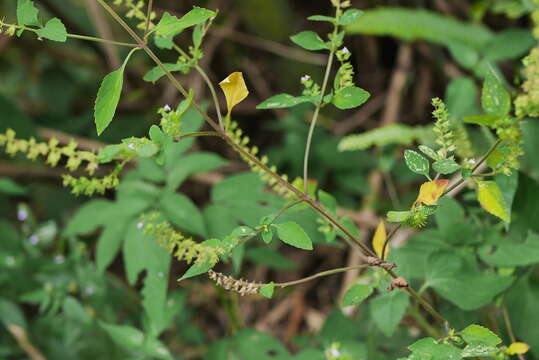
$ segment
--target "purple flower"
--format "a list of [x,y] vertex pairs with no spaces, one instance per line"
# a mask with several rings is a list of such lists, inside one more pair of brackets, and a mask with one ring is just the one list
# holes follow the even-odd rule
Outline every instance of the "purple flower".
[[32,235],[31,237],[30,235],[29,242],[33,245],[37,245],[39,241],[39,240],[38,236],[34,235]]
[[17,217],[19,221],[24,221],[26,220],[28,216],[27,212],[23,209],[19,209],[17,213]]

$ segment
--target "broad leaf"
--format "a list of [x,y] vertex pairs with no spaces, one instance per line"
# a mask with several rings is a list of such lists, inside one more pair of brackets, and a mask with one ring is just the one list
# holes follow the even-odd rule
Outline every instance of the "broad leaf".
[[241,72],[234,72],[222,81],[219,84],[225,95],[228,109],[228,114],[230,114],[233,108],[247,97],[249,93],[242,74]]
[[17,195],[24,195],[27,191],[27,190],[9,178],[5,177],[0,177],[0,194]]
[[[161,67],[156,66],[150,70],[144,75],[143,80],[145,81],[154,83],[162,77],[165,76],[165,73]],[[189,65],[178,63],[163,63],[164,67],[170,72],[180,71],[184,72],[189,69]]]
[[203,274],[207,272],[211,269],[212,269],[214,265],[213,264],[205,263],[195,263],[186,271],[182,277],[177,280],[180,281],[193,277]]
[[164,37],[174,36],[177,35],[187,28],[204,22],[210,18],[216,15],[214,11],[195,6],[194,8],[179,19],[175,16],[171,15],[167,12],[164,13],[161,19],[154,29],[157,35]]
[[451,174],[460,169],[460,165],[455,162],[454,160],[450,159],[442,159],[444,160],[435,161],[432,165],[433,169],[437,172],[444,175]]
[[17,20],[19,25],[40,26],[40,24],[37,16],[38,16],[39,11],[34,5],[33,1],[29,0],[18,0],[17,5]]
[[144,341],[144,334],[139,330],[133,327],[129,326],[112,325],[102,322],[101,321],[100,325],[109,335],[116,343],[124,347],[129,350],[139,349],[143,345]]
[[506,222],[510,222],[511,218],[511,215],[504,198],[496,182],[492,181],[476,181],[477,187],[478,185],[477,194],[478,200],[482,207],[488,212],[498,217]]
[[439,344],[432,338],[426,338],[419,340],[408,347],[413,353],[417,357],[410,357],[410,359],[419,360],[427,359],[432,360],[457,360],[462,359],[462,350],[458,349],[458,348],[448,344]]
[[106,129],[112,120],[116,111],[117,106],[119,102],[123,85],[123,74],[128,61],[131,56],[136,49],[133,49],[128,55],[119,69],[108,74],[103,80],[99,89],[95,103],[94,111],[94,116],[98,136]]
[[512,355],[523,354],[527,353],[530,347],[528,344],[521,342],[514,342],[509,346],[507,350],[507,354]]
[[511,106],[511,99],[510,94],[506,91],[501,82],[493,71],[491,70],[487,72],[483,85],[481,100],[482,106],[485,111],[490,114],[501,115],[506,115],[510,112]]
[[472,324],[460,332],[460,334],[467,343],[481,343],[485,345],[491,346],[495,346],[501,343],[502,341],[497,335],[487,328],[476,324]]
[[411,171],[415,173],[424,175],[429,178],[429,161],[424,157],[418,153],[412,150],[405,150],[404,156],[406,164]]
[[36,34],[40,37],[59,42],[65,42],[67,39],[67,32],[65,26],[61,21],[61,20],[57,18],[53,18],[47,22],[43,28],[36,30]]
[[421,185],[418,197],[414,203],[422,203],[426,205],[432,205],[436,204],[438,200],[443,194],[450,180],[444,179],[439,179],[441,180],[436,180],[424,183]]
[[308,102],[315,103],[320,98],[313,96],[298,96],[296,97],[288,94],[282,93],[284,94],[279,94],[267,99],[261,103],[257,105],[256,109],[270,109],[287,108],[295,106],[304,103]]
[[347,306],[356,305],[364,301],[367,297],[371,295],[374,289],[371,285],[357,284],[348,289],[343,298],[342,306]]
[[319,50],[328,49],[326,43],[321,39],[319,35],[314,32],[310,31],[304,31],[290,37],[291,40],[296,44],[304,48],[305,49],[314,51]]
[[270,283],[262,286],[259,291],[261,295],[265,297],[270,299],[273,297],[274,289],[275,286],[273,282]]
[[349,25],[354,22],[361,17],[364,13],[363,11],[356,9],[347,9],[341,16],[338,22],[339,25],[343,25],[344,26]]
[[288,222],[284,223],[276,224],[271,225],[276,228],[278,236],[283,242],[298,248],[308,250],[312,250],[313,248],[312,242],[310,238],[300,225],[295,222]]
[[371,315],[375,323],[385,336],[390,337],[392,336],[405,313],[409,303],[409,299],[408,294],[403,291],[394,291],[392,292],[383,294],[372,299],[370,303],[370,309]]
[[357,107],[363,104],[369,99],[370,95],[367,91],[355,86],[350,86],[341,89],[335,93],[332,99],[332,103],[339,109],[349,109]]
[[199,210],[193,202],[189,198],[182,194],[178,193],[166,192],[162,197],[159,203],[161,210],[168,220],[177,226],[184,230],[205,237],[206,235],[206,231],[203,218]]

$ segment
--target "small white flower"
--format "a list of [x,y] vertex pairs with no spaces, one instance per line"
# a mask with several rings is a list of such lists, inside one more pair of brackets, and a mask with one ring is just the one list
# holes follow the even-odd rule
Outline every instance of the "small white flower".
[[39,41],[43,41],[43,38],[42,37],[38,37],[37,40]]
[[471,164],[472,165],[476,163],[476,160],[474,159],[469,159],[467,160],[468,164]]
[[129,149],[134,150],[135,150],[135,144],[134,143],[130,143],[128,146]]
[[85,294],[89,296],[91,296],[94,292],[94,288],[91,286],[89,286],[85,288]]
[[339,357],[341,354],[339,350],[335,348],[332,348],[330,351],[331,355],[334,357]]
[[172,110],[170,106],[167,104],[164,106],[164,111],[166,112],[170,112]]
[[347,47],[343,47],[341,50],[341,54],[342,54],[344,55],[349,53],[349,49],[348,51]]
[[62,264],[65,260],[64,256],[60,255],[56,255],[54,258],[54,262],[57,264]]
[[142,229],[144,226],[144,222],[138,222],[137,225],[137,229]]
[[309,81],[311,79],[310,75],[305,75],[301,77],[301,81],[304,82]]

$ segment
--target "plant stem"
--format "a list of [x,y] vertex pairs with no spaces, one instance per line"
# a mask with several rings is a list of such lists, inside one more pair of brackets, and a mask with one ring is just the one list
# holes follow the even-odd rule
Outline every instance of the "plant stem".
[[[249,152],[245,151],[242,146],[234,142],[207,113],[203,111],[197,103],[193,101],[193,106],[216,132],[220,133],[222,138],[237,152],[275,179],[279,184],[287,189],[306,202],[315,210],[346,235],[343,239],[346,243],[357,251],[363,256],[367,255],[377,258],[376,254],[372,250],[362,243],[344,226],[317,202],[310,198],[303,192],[299,190],[272,170]],[[140,46],[148,55],[163,71],[167,77],[183,96],[187,98],[189,94],[154,53],[111,7],[103,0],[97,0],[100,4],[140,45]],[[445,325],[447,322],[430,304],[420,297],[416,292],[409,288],[405,290],[413,297],[437,320]],[[385,269],[388,274],[393,278],[399,277],[393,270]]]
[[300,279],[292,281],[282,283],[278,283],[274,284],[276,286],[285,288],[283,287],[291,286],[307,282],[317,278],[335,274],[352,270],[354,270],[369,267],[365,264],[360,265],[338,268],[326,271],[320,272],[310,276]]
[[151,12],[152,12],[153,4],[153,0],[149,0],[147,11],[145,27],[144,34],[144,39],[148,38],[147,37],[150,24]]
[[[505,325],[510,339],[512,343],[516,343],[516,338],[513,331],[512,326],[509,315],[507,309],[504,304],[502,308],[502,313]],[[525,358],[523,354],[518,354],[518,356],[519,360],[525,360]]]
[[[304,192],[308,197],[308,170],[310,151],[313,136],[319,114],[323,101],[330,73],[333,63],[335,52],[335,47],[332,43],[331,47],[323,81],[321,89],[320,98],[316,105],[316,107],[311,121],[307,138],[305,152],[304,156],[303,173]],[[338,25],[335,25],[332,39],[334,39],[338,32]],[[339,14],[339,8],[337,8],[337,14]]]
[[194,137],[213,136],[221,137],[221,134],[217,132],[211,131],[202,131],[200,132],[196,132],[188,133],[184,135],[181,135],[175,138],[175,140],[181,140],[187,138]]
[[82,40],[98,42],[103,43],[120,46],[130,47],[135,48],[140,46],[138,44],[121,42],[110,40],[99,38],[81,35],[71,34],[67,34],[67,37],[70,38],[78,39]]

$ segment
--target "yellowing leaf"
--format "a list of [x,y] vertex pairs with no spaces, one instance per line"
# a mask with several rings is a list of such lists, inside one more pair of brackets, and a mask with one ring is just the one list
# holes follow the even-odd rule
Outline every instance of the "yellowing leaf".
[[498,217],[506,222],[510,222],[510,213],[507,207],[506,203],[500,190],[496,182],[492,181],[476,181],[478,187],[477,194],[478,200],[482,207],[488,212]]
[[514,342],[509,346],[507,350],[507,354],[512,355],[521,354],[525,354],[529,349],[529,345],[525,343],[521,342]]
[[[373,248],[378,257],[382,258],[382,255],[383,247],[386,241],[387,237],[385,226],[383,221],[381,221],[377,227],[374,236],[372,243]],[[385,256],[386,258],[389,252],[389,247],[388,248],[387,246],[384,258]]]
[[222,81],[219,84],[223,91],[225,95],[227,103],[228,110],[228,114],[230,114],[233,108],[247,97],[249,93],[244,80],[242,72],[234,72]]
[[422,203],[426,205],[434,205],[444,192],[450,180],[444,179],[440,180],[436,180],[428,182],[422,184],[420,188],[419,195],[414,204],[417,203]]

